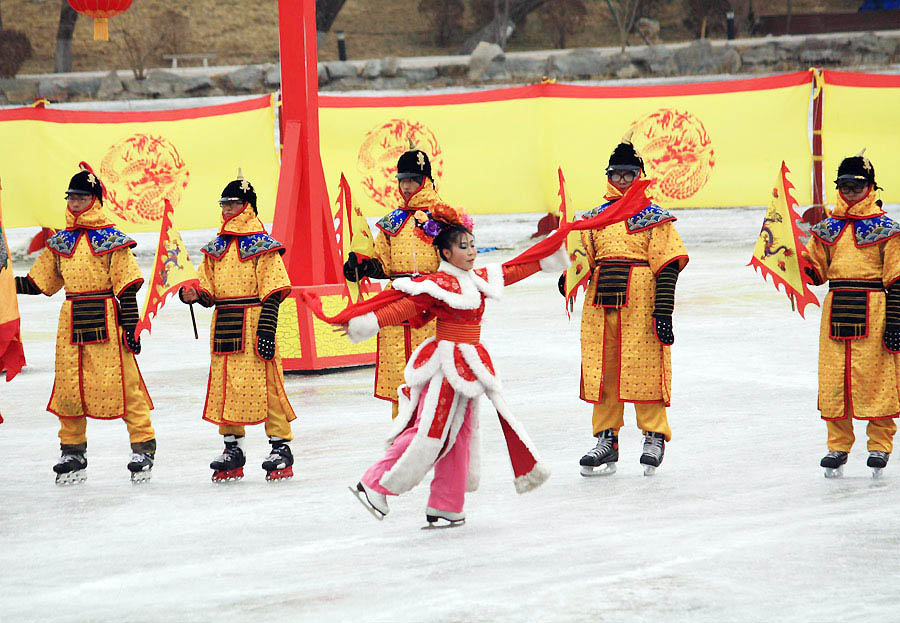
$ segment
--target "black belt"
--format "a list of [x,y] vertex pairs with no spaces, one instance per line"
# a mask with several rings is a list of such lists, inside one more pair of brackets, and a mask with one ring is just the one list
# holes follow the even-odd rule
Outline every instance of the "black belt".
[[884,291],[884,286],[881,280],[861,280],[838,279],[829,281],[829,290],[852,290],[875,291]]
[[111,298],[115,295],[112,290],[105,290],[107,291],[102,291],[82,293],[71,293],[67,292],[65,297],[67,300],[102,299]]
[[216,299],[215,304],[215,308],[243,308],[261,305],[261,300],[257,297],[237,297],[233,298]]

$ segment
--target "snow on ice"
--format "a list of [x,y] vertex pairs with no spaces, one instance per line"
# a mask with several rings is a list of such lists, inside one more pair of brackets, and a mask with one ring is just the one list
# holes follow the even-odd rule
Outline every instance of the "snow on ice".
[[[61,297],[19,297],[28,368],[0,393],[0,573],[0,620],[272,621],[276,620],[457,621],[490,620],[564,621],[889,620],[897,617],[900,466],[890,463],[879,482],[867,470],[864,426],[856,424],[858,438],[842,480],[825,480],[817,463],[825,451],[826,430],[815,409],[819,310],[810,306],[806,320],[791,312],[788,300],[747,266],[762,218],[762,209],[680,210],[677,224],[692,257],[678,284],[674,351],[674,398],[669,413],[674,436],[656,476],[646,479],[638,462],[642,439],[627,406],[617,475],[590,479],[579,476],[578,458],[592,446],[589,405],[578,400],[580,304],[567,321],[553,275],[539,275],[507,289],[505,299],[488,305],[483,333],[505,384],[507,400],[555,473],[540,490],[517,496],[497,420],[482,401],[484,456],[482,487],[466,497],[467,525],[455,530],[422,532],[428,482],[392,502],[386,521],[375,522],[346,490],[380,454],[390,421],[389,404],[372,398],[373,368],[286,377],[286,387],[299,418],[294,424],[295,479],[267,485],[260,464],[268,449],[262,426],[248,428],[245,480],[225,486],[211,484],[208,464],[221,450],[217,428],[200,419],[208,372],[208,339],[193,340],[187,308],[170,301],[144,339],[139,362],[156,407],[152,414],[159,444],[152,482],[132,487],[125,466],[130,452],[124,423],[89,421],[88,481],[79,487],[55,487],[51,468],[58,455],[57,418],[44,411],[53,379],[55,334]],[[536,215],[476,217],[477,243],[501,248],[482,256],[481,263],[505,260],[524,247]],[[139,234],[142,269],[149,272],[156,237]],[[209,232],[185,233],[196,262]],[[33,231],[10,231],[12,247],[21,249]],[[211,313],[197,309],[202,334],[207,332]],[[32,260],[17,259],[16,272],[23,275]]]

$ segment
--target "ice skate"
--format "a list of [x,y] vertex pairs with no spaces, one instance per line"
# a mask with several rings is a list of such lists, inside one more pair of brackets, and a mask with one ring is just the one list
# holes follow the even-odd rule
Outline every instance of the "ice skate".
[[843,476],[843,466],[847,461],[848,453],[841,451],[829,451],[822,459],[820,463],[821,467],[825,468],[824,474],[826,478],[837,478]]
[[597,434],[597,445],[580,459],[581,471],[582,476],[589,477],[610,475],[616,472],[618,457],[618,438],[613,429],[607,429]]
[[644,471],[644,476],[651,476],[655,474],[656,469],[663,461],[665,449],[665,434],[654,432],[644,432],[644,438],[643,451],[640,459],[640,463],[645,466]]
[[57,485],[70,485],[83,483],[86,479],[86,472],[87,462],[83,452],[64,450],[58,462],[53,466],[53,470],[57,475],[55,481]]
[[130,462],[126,465],[131,474],[131,483],[138,484],[151,480],[152,472],[154,453],[141,452],[141,453],[136,452],[131,455]]
[[273,482],[292,479],[293,475],[292,467],[293,463],[293,457],[289,445],[283,440],[270,441],[272,448],[270,453],[262,463],[262,467],[266,472],[266,481]]
[[428,530],[454,528],[465,524],[465,513],[458,513],[441,510],[431,507],[426,507],[426,520],[428,525],[423,527],[422,530]]
[[872,475],[873,479],[880,479],[882,471],[887,464],[890,454],[882,451],[870,451],[867,463],[868,467],[872,468]]
[[231,435],[225,435],[225,448],[222,454],[210,463],[210,468],[213,470],[212,481],[218,483],[241,480],[243,477],[243,467],[246,461],[244,453],[239,444],[238,438]]
[[389,511],[386,495],[375,491],[365,485],[359,481],[355,487],[348,487],[361,503],[374,517],[380,521],[384,518]]

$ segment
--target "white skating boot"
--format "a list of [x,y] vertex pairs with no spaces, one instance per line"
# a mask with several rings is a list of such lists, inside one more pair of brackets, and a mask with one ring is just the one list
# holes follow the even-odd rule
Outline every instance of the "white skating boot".
[[461,512],[453,512],[437,509],[430,506],[426,508],[426,520],[428,525],[422,528],[424,530],[452,528],[462,526],[465,522],[465,513]]
[[645,466],[644,473],[645,477],[654,475],[657,467],[662,463],[665,450],[665,434],[654,432],[645,432],[644,436],[643,451],[640,459],[640,463]]
[[848,454],[847,452],[831,450],[822,459],[820,463],[821,467],[825,468],[824,474],[826,478],[837,478],[843,476],[843,466],[847,463]]
[[360,480],[355,487],[348,487],[361,503],[374,517],[380,521],[388,514],[389,510],[386,495],[375,491],[364,484]]
[[606,429],[597,434],[597,445],[580,459],[581,475],[587,477],[611,475],[615,473],[619,456],[618,449],[618,438],[613,429]]
[[870,451],[867,462],[867,466],[873,469],[872,476],[875,479],[880,479],[882,471],[887,464],[890,454],[882,451]]

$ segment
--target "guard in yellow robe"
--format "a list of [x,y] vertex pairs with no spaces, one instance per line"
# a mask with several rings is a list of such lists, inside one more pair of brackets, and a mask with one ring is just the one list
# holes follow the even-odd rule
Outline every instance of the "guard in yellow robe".
[[818,409],[826,422],[828,454],[820,461],[828,476],[840,475],[854,441],[853,419],[867,421],[869,465],[878,474],[887,464],[897,426],[895,420],[900,414],[900,360],[897,355],[900,348],[900,225],[884,214],[872,163],[861,154],[842,161],[835,181],[839,192],[834,210],[830,216],[811,228],[807,272],[815,284],[829,283],[829,291],[823,306],[820,336]]
[[[433,221],[427,218],[431,209],[443,203],[436,190],[432,177],[430,161],[426,153],[415,148],[402,154],[398,161],[398,183],[405,203],[376,222],[379,232],[375,239],[375,258],[363,258],[351,252],[344,266],[345,277],[352,282],[361,278],[392,279],[432,273],[438,269],[440,260],[432,241],[438,232],[426,230]],[[404,383],[404,369],[411,354],[424,340],[434,335],[436,322],[432,321],[420,328],[412,328],[408,323],[380,328],[377,338],[377,358],[374,396],[392,403],[392,417],[396,417],[398,406],[397,388]]]
[[215,306],[211,334],[211,364],[203,418],[218,425],[225,444],[225,451],[210,464],[214,481],[243,478],[245,425],[264,424],[272,450],[262,464],[268,481],[292,477],[293,458],[289,445],[293,437],[289,422],[297,419],[285,393],[282,363],[275,338],[280,303],[290,291],[291,284],[281,256],[285,250],[282,244],[267,234],[257,215],[257,196],[251,184],[240,176],[225,187],[220,202],[223,213],[223,223],[217,236],[202,249],[204,256],[199,272],[200,291],[182,289],[180,296],[185,303],[197,302],[206,307]]
[[16,277],[17,293],[52,295],[65,287],[66,295],[60,314],[57,337],[55,382],[47,410],[60,418],[61,459],[54,467],[59,485],[80,482],[86,477],[86,417],[101,419],[123,418],[128,431],[132,452],[128,467],[135,482],[148,479],[156,450],[156,440],[149,413],[153,406],[134,356],[141,351],[139,339],[134,333],[138,318],[136,293],[144,281],[131,250],[136,243],[112,225],[102,207],[102,184],[86,164],[83,169],[71,179],[67,193],[66,228],[51,237],[26,277]]
[[[596,446],[581,459],[582,474],[588,476],[614,472],[618,458],[618,431],[624,424],[624,402],[634,403],[638,427],[645,433],[641,461],[648,475],[662,462],[665,444],[672,437],[665,411],[671,397],[671,369],[670,346],[674,341],[672,326],[675,284],[679,273],[687,263],[688,256],[680,237],[672,224],[676,219],[656,204],[650,204],[630,218],[598,230],[585,230],[580,233],[592,273],[584,301],[581,331],[581,399],[593,404],[593,433],[597,440]],[[619,199],[643,172],[643,162],[628,139],[618,145],[609,160],[606,203],[586,213],[584,219],[595,216]]]

